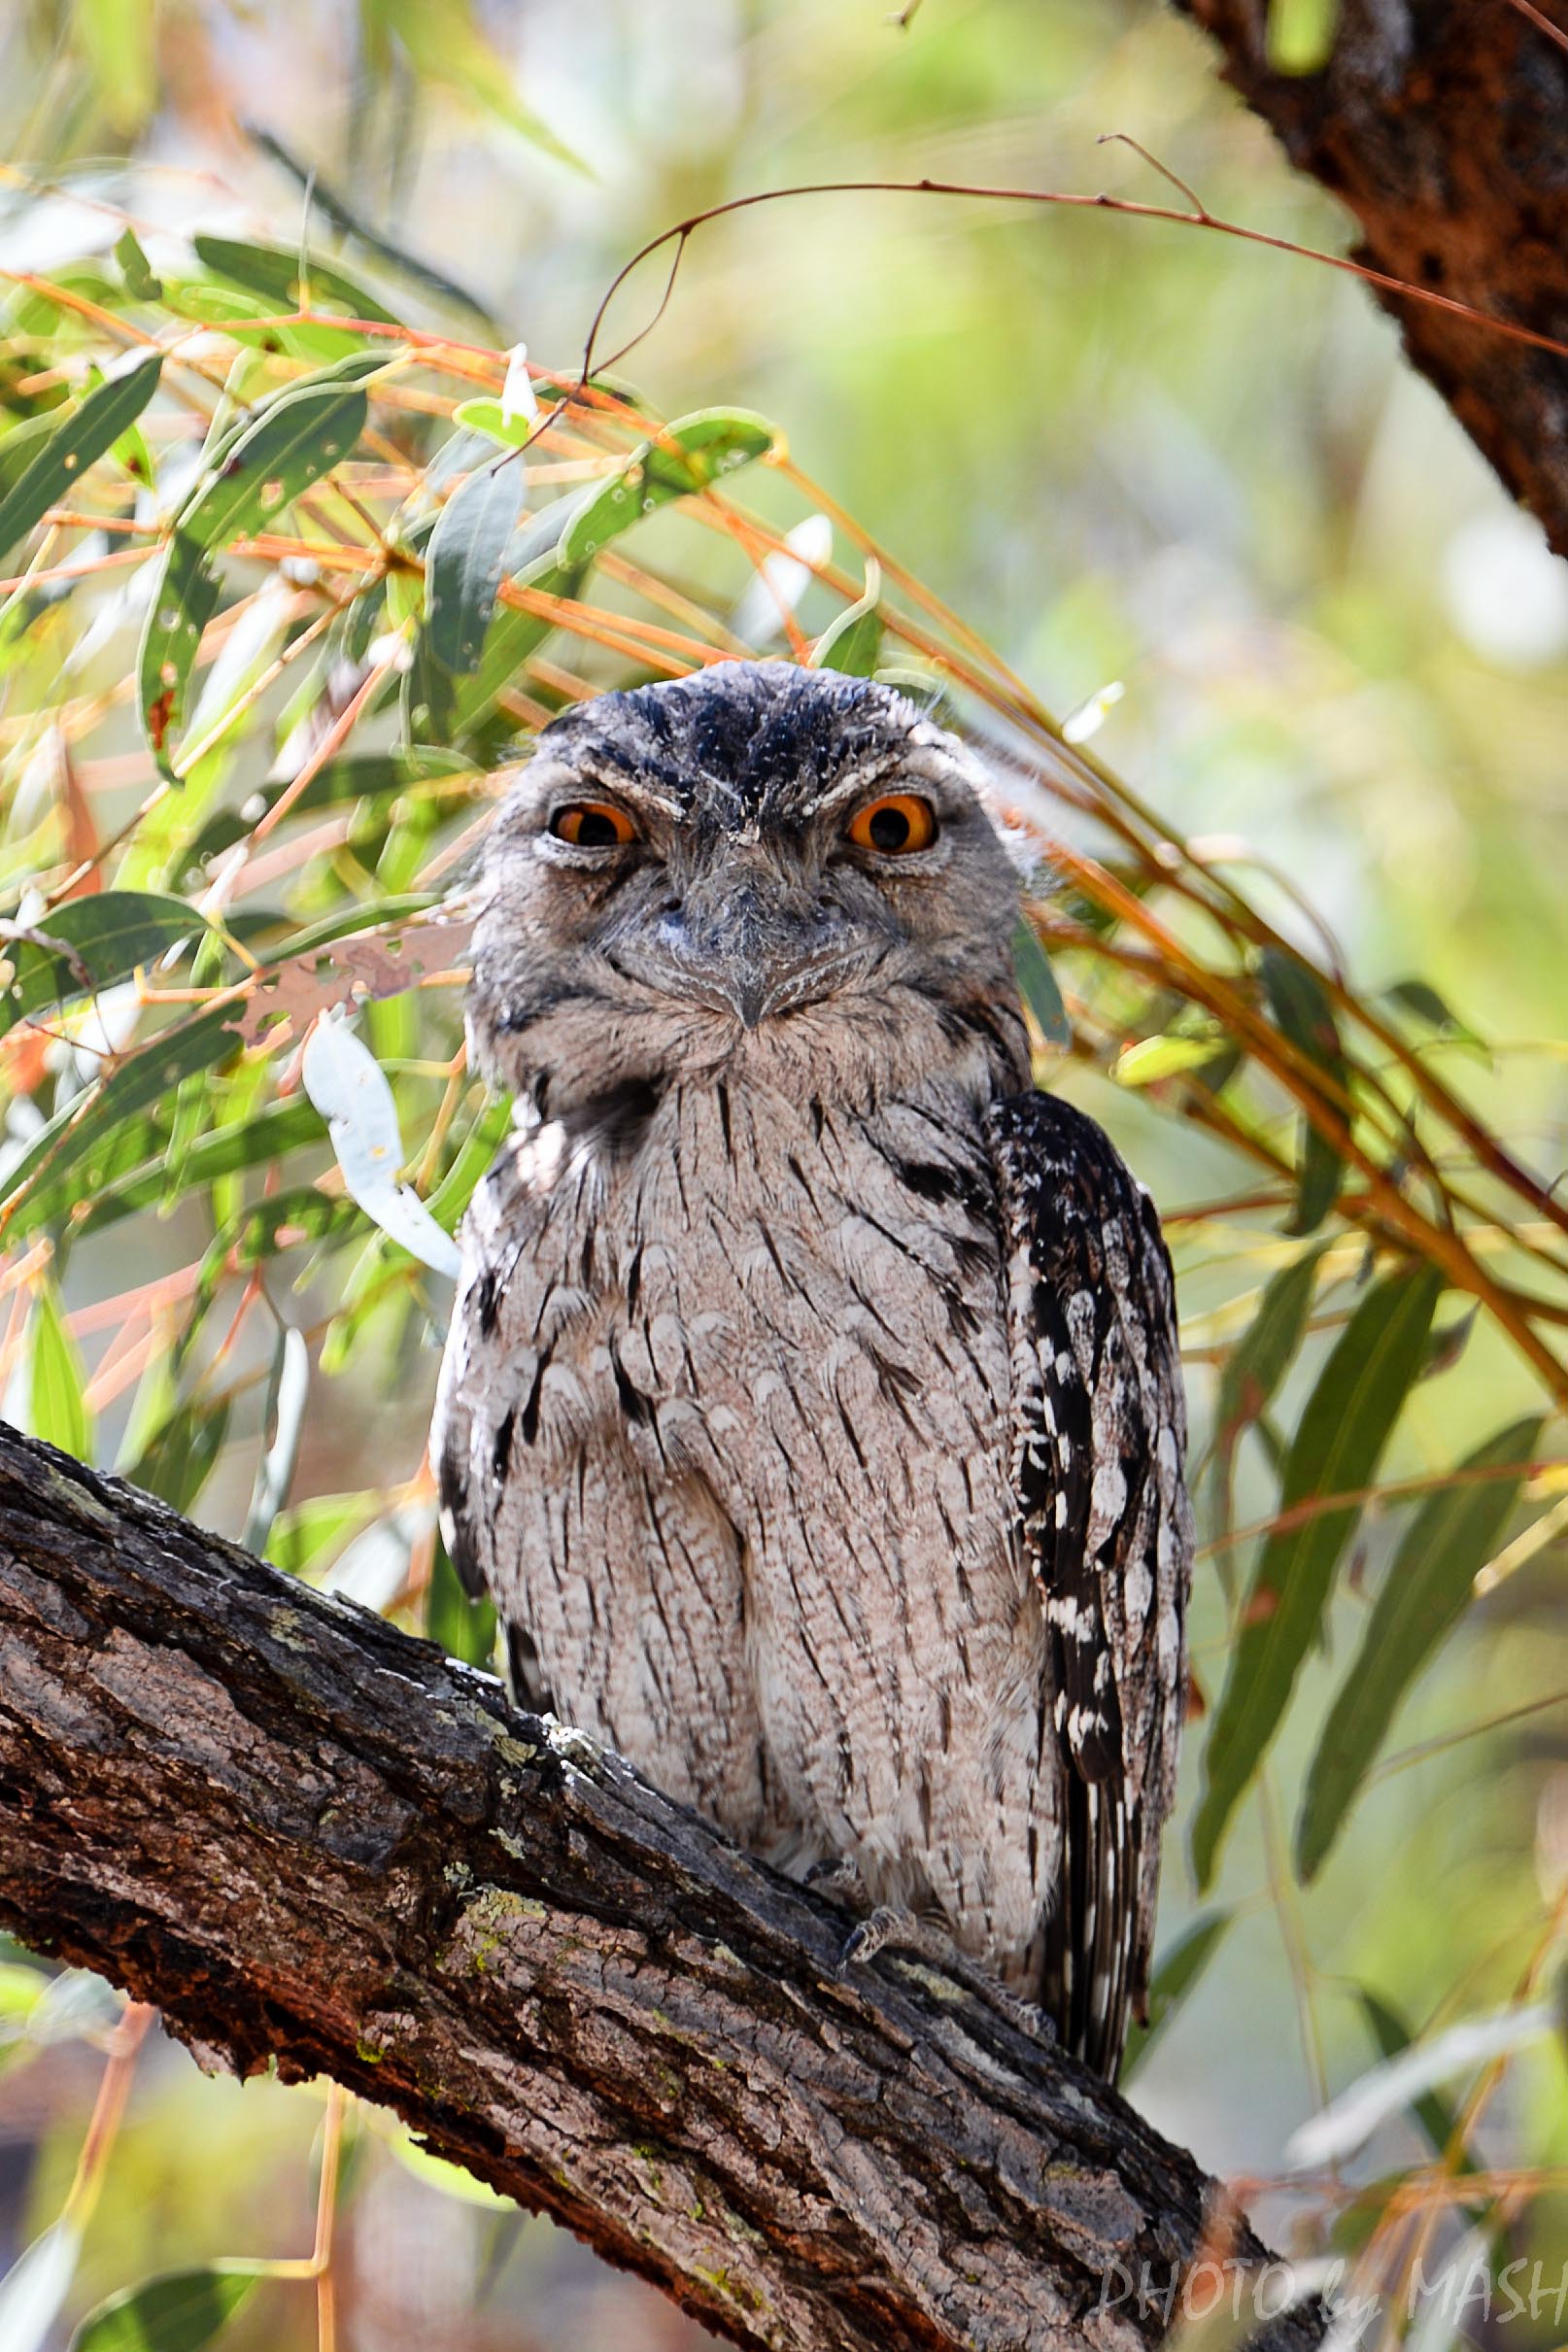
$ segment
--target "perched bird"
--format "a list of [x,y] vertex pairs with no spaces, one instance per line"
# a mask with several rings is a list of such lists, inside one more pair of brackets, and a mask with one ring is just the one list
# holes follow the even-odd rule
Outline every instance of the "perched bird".
[[869,1914],[854,1944],[935,1942],[1053,2019],[1062,2040],[1108,2077],[1147,1984],[1160,1830],[1171,1804],[1182,1709],[1191,1521],[1183,1482],[1184,1411],[1169,1262],[1149,1200],[1090,1118],[1031,1086],[1012,949],[1019,887],[970,753],[887,686],[771,663],[733,665],[578,706],[549,727],[504,797],[486,841],[468,1027],[477,1066],[518,1097],[520,1124],[469,1209],[434,1438],[449,1550],[462,1578],[496,1603],[520,1698],[601,1738],[748,1848],[798,1877],[827,1876]]

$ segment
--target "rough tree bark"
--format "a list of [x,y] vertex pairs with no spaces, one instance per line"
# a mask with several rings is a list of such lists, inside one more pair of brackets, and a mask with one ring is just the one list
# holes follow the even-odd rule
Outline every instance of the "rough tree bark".
[[[827,1905],[774,1876],[579,1736],[510,1710],[498,1686],[354,1606],[317,1594],[132,1490],[0,1425],[0,1924],[153,2003],[206,2062],[336,2080],[399,2113],[434,2149],[651,2279],[714,2329],[748,2346],[903,2348],[1079,2346],[1124,2352],[1160,2340],[1166,2318],[1131,2289],[1144,2267],[1157,2293],[1202,2251],[1242,2267],[1268,2260],[1197,2168],[1103,2085],[937,1978],[887,1957],[847,1983],[835,1967],[846,1923]],[[1265,2332],[1276,2352],[1301,2352],[1321,2334],[1315,2313],[1295,2311]]]
[[[1512,0],[1343,0],[1332,54],[1323,72],[1300,77],[1272,72],[1266,57],[1267,0],[1176,0],[1225,51],[1225,77],[1277,132],[1291,161],[1336,194],[1359,220],[1363,234],[1357,259],[1562,341],[1568,334],[1568,51]],[[1538,514],[1555,550],[1568,554],[1568,362],[1399,296],[1378,296],[1400,321],[1411,362],[1429,378],[1511,490]],[[1568,31],[1565,0],[1529,0],[1539,13]]]

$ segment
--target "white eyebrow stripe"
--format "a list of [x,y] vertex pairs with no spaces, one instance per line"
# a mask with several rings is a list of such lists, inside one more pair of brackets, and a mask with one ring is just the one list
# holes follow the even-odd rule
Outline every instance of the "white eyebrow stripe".
[[897,759],[892,759],[868,768],[861,769],[839,780],[803,806],[802,814],[813,818],[830,812],[846,801],[859,797],[873,787],[884,784],[890,776],[897,776],[903,763]]

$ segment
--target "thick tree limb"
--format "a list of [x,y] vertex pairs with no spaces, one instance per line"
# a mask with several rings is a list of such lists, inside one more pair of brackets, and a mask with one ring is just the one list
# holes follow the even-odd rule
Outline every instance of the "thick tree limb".
[[[994,2013],[895,1960],[840,1981],[841,1917],[751,1860],[579,1736],[509,1710],[498,1686],[353,1606],[316,1594],[148,1499],[0,1426],[0,1920],[30,1943],[100,1971],[153,2003],[205,2060],[298,2077],[324,2073],[400,2113],[441,2154],[564,2224],[741,2344],[813,2348],[1084,2345],[1118,2352],[1159,2340],[1165,2319],[1128,2290],[1145,2264],[1158,2293],[1202,2246],[1240,2265],[1265,2259],[1254,2238],[1223,2218],[1201,2172],[1114,2096]],[[1316,2316],[1298,2312],[1269,2331],[1277,2352],[1317,2341]]]
[[[1364,233],[1357,259],[1564,341],[1568,329],[1568,52],[1509,0],[1343,0],[1333,53],[1324,72],[1301,77],[1273,73],[1266,58],[1267,0],[1176,0],[1223,48],[1226,78],[1277,131],[1292,162],[1335,193],[1358,219]],[[1538,514],[1558,553],[1568,553],[1568,361],[1505,339],[1422,304],[1379,295],[1401,322],[1410,358],[1432,382],[1511,490]],[[1568,30],[1564,0],[1533,0],[1543,14]]]

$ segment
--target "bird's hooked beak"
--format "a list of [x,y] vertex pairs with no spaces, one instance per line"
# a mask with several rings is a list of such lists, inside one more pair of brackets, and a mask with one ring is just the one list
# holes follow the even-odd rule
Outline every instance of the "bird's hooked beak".
[[772,881],[732,880],[726,888],[694,891],[683,904],[662,914],[652,947],[633,958],[624,953],[618,960],[668,994],[734,1016],[748,1033],[767,1019],[824,999],[876,961],[874,951],[844,946],[842,929],[824,908]]

